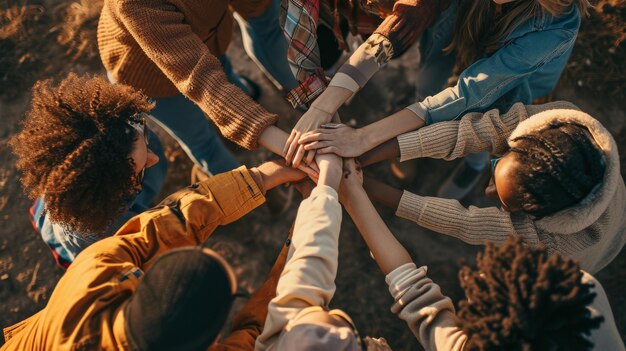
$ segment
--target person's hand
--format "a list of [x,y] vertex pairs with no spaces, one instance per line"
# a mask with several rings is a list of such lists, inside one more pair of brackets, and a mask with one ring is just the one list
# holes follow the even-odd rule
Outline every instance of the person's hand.
[[[311,106],[308,111],[304,113],[294,127],[284,147],[283,153],[285,156],[286,164],[297,168],[301,164],[302,160],[305,155],[304,145],[299,144],[300,137],[305,133],[319,128],[323,124],[330,122],[335,112],[328,112],[314,106]],[[307,156],[305,163],[308,164],[312,162],[316,152],[313,149]]]
[[367,335],[364,339],[366,346],[367,351],[392,351],[391,347],[388,344],[385,338],[372,338],[368,336]]
[[357,157],[369,150],[369,145],[361,129],[355,129],[344,124],[338,123],[329,123],[321,126],[321,128],[306,133],[300,138],[299,143],[304,145],[304,150],[315,150],[319,154],[324,154],[333,153],[342,157]]
[[307,177],[307,174],[297,169],[292,168],[285,165],[284,160],[274,160],[266,162],[255,168],[258,171],[266,191],[271,189],[279,185],[299,181]]

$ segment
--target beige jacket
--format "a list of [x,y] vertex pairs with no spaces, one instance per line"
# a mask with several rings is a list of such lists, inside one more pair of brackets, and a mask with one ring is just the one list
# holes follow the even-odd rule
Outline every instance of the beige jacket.
[[[411,330],[426,351],[462,351],[467,340],[467,336],[460,327],[460,321],[456,316],[452,301],[441,293],[439,286],[426,276],[427,270],[425,266],[418,268],[411,263],[399,267],[387,275],[386,280],[391,294],[395,301],[391,309],[400,318],[405,320]],[[588,339],[594,343],[593,351],[621,351],[625,349],[616,326],[612,312],[605,292],[601,285],[593,276],[585,272],[582,279],[582,283],[592,283],[595,287],[591,290],[597,294],[592,304],[587,307],[593,317],[603,316],[604,320],[598,329],[593,330]]]
[[286,264],[277,286],[276,297],[271,300],[264,329],[256,341],[255,350],[274,350],[285,327],[303,310],[312,306],[328,306],[335,292],[335,280],[338,262],[338,241],[342,214],[337,192],[328,186],[317,186],[308,198],[302,202],[298,211],[291,244],[288,255]]
[[472,206],[465,208],[456,200],[419,196],[405,191],[396,212],[398,216],[414,221],[421,226],[443,234],[450,235],[471,244],[483,244],[487,241],[502,243],[512,234],[521,237],[531,245],[544,244],[551,253],[555,251],[580,262],[581,268],[593,274],[603,268],[614,259],[626,242],[626,190],[620,171],[620,162],[616,144],[610,133],[596,120],[567,102],[555,102],[542,105],[526,106],[520,103],[514,105],[508,112],[501,114],[495,109],[484,113],[470,113],[455,121],[441,122],[397,137],[401,151],[401,161],[421,157],[427,157],[451,160],[476,152],[487,152],[499,155],[507,152],[511,139],[546,128],[553,121],[567,121],[586,126],[605,157],[606,169],[602,184],[578,204],[537,220],[522,213],[510,213],[496,207],[480,208]]

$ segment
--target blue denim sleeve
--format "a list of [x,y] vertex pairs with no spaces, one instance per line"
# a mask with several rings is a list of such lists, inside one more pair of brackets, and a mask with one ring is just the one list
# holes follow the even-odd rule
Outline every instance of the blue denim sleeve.
[[[489,108],[494,102],[511,90],[547,63],[567,53],[574,45],[577,32],[560,28],[541,31],[529,32],[507,43],[491,56],[477,61],[461,73],[456,86],[448,88],[433,96],[428,97],[421,102],[412,106],[414,111],[421,112],[427,124],[442,121],[455,119],[468,112],[479,111]],[[555,72],[555,83],[561,71]]]

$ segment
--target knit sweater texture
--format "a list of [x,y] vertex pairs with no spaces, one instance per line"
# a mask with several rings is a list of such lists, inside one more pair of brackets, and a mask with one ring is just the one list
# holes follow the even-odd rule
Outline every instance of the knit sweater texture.
[[[229,82],[218,59],[226,50],[232,35],[233,19],[228,0],[201,1],[197,0],[105,0],[98,28],[98,42],[101,59],[106,69],[117,82],[129,85],[141,90],[150,97],[168,97],[181,93],[198,105],[217,126],[225,137],[245,148],[252,149],[258,147],[258,138],[264,129],[278,120],[277,115],[268,112],[237,87]],[[246,3],[235,1],[231,5],[248,17],[260,14],[269,6],[270,0],[260,0]]]
[[470,244],[483,244],[487,241],[502,243],[511,235],[521,236],[529,245],[544,245],[551,252],[557,252],[580,262],[581,268],[593,274],[603,268],[615,258],[626,242],[626,190],[620,171],[619,157],[616,144],[612,136],[599,122],[567,102],[555,102],[542,105],[526,106],[520,103],[514,105],[508,112],[501,114],[496,109],[483,113],[469,113],[459,120],[438,123],[398,137],[402,161],[419,157],[427,157],[451,160],[476,152],[487,152],[501,156],[507,151],[516,137],[545,129],[553,122],[574,122],[587,128],[600,148],[606,165],[603,182],[577,204],[548,216],[538,219],[523,213],[511,213],[496,207],[482,208],[462,206],[458,201],[440,198],[419,196],[405,191],[396,212],[398,216],[414,221],[419,225],[439,233],[450,235]]

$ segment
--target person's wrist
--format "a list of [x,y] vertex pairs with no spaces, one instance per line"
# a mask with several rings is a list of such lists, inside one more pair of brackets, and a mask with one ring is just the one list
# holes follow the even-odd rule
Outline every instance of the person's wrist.
[[362,186],[359,184],[351,182],[346,182],[345,186],[342,190],[340,196],[340,200],[343,205],[346,209],[349,212],[353,210],[355,205],[362,201],[362,197],[363,195],[367,196]]
[[356,129],[357,139],[363,141],[359,145],[360,149],[359,156],[366,152],[374,148],[377,144],[376,135],[373,131],[370,125],[364,127]]
[[339,189],[343,172],[342,167],[338,164],[333,164],[333,162],[327,161],[320,161],[319,168],[320,166],[320,176],[318,181],[318,185],[324,185],[329,186],[336,190],[339,194]]
[[331,117],[343,104],[352,94],[350,90],[345,88],[334,86],[329,86],[311,105],[311,107],[322,111],[328,113]]

